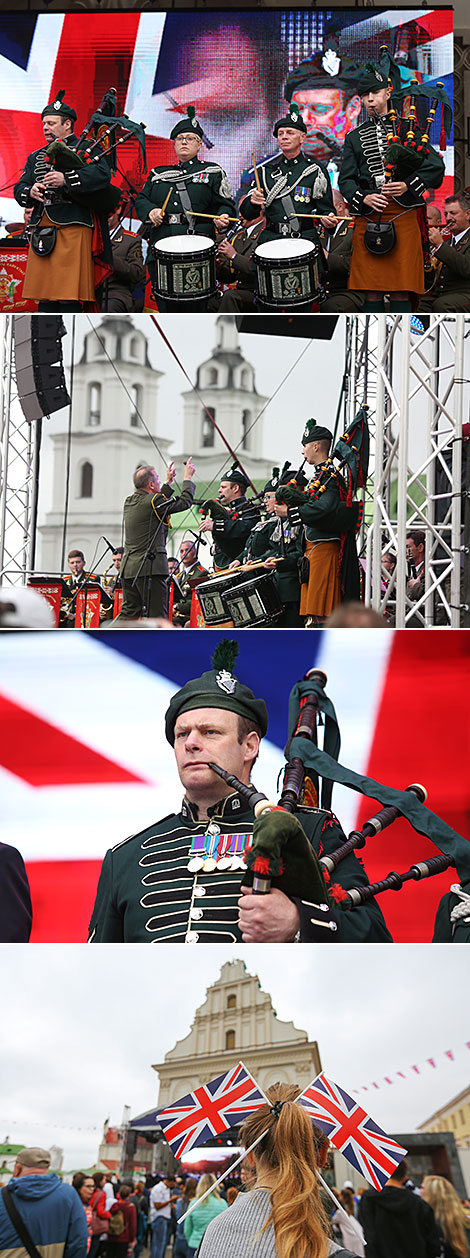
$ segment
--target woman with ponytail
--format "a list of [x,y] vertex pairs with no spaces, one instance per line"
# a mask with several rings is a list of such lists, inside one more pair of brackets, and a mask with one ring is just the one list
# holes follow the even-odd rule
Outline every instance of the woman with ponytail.
[[237,1258],[241,1254],[254,1258],[334,1258],[353,1258],[352,1254],[329,1239],[328,1219],[320,1197],[316,1169],[326,1158],[328,1142],[300,1105],[294,1103],[301,1090],[293,1085],[275,1084],[266,1090],[269,1104],[262,1106],[245,1121],[240,1133],[241,1144],[247,1149],[266,1132],[249,1157],[256,1167],[256,1183],[251,1191],[240,1194],[227,1212],[209,1224],[198,1251],[198,1258]]

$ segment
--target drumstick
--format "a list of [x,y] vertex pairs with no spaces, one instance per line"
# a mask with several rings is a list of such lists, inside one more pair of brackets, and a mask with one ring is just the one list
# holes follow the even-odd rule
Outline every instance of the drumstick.
[[251,155],[252,155],[253,168],[256,184],[257,190],[261,195],[265,195],[263,193],[254,155],[254,151],[253,150]]
[[345,222],[354,221],[354,216],[339,216],[328,214],[327,215],[302,213],[296,211],[289,217],[306,218],[317,219],[321,219],[325,217],[334,217],[335,221],[340,222]]
[[[259,560],[243,565],[235,569],[229,568],[218,570],[216,574],[217,577],[230,574],[231,573],[243,571],[249,571],[264,567],[265,560]],[[276,564],[281,561],[282,557],[274,557]]]
[[[192,211],[194,217],[201,217],[213,220],[216,218],[221,217],[221,215],[214,215],[202,212]],[[239,219],[237,218],[227,216],[229,222],[239,222]]]
[[173,186],[171,186],[163,204],[161,208],[162,209],[162,213],[164,213],[169,200],[173,190]]

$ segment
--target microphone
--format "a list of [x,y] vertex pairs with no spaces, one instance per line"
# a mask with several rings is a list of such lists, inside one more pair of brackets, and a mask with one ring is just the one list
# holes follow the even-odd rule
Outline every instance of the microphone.
[[114,547],[109,541],[104,534],[102,536],[103,539],[106,543],[108,547],[114,556],[117,552],[117,548]]
[[199,544],[204,545],[208,545],[207,540],[192,530],[191,529],[187,529],[188,534],[189,533],[196,539]]

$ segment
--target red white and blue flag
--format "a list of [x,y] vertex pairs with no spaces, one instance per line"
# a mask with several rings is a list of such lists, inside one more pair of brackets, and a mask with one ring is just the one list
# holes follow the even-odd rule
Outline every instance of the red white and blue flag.
[[245,1118],[266,1103],[267,1099],[241,1061],[234,1069],[204,1085],[164,1109],[156,1111],[156,1120],[161,1127],[175,1157],[179,1158],[193,1147],[201,1145],[210,1138],[243,1122]]
[[[2,840],[18,848],[26,861],[33,897],[33,941],[38,942],[85,942],[103,856],[108,848],[179,808],[183,792],[175,769],[174,754],[164,735],[164,713],[174,690],[206,669],[221,632],[193,632],[183,650],[180,632],[155,633],[102,631],[3,633],[0,644],[0,822]],[[253,778],[257,787],[274,799],[287,735],[288,696],[295,681],[313,667],[322,668],[328,676],[327,693],[335,705],[341,729],[341,763],[400,789],[417,780],[428,788],[428,806],[467,838],[470,809],[470,718],[468,700],[470,684],[470,635],[459,629],[445,635],[446,665],[445,706],[435,701],[442,670],[442,635],[437,633],[388,631],[262,631],[239,633],[240,653],[236,674],[267,701],[270,725]],[[438,902],[457,877],[453,869],[418,884],[410,881],[399,894],[386,893],[378,900],[396,942],[430,941]],[[379,837],[369,840],[361,855],[371,882],[386,877],[390,870],[405,871],[416,861],[437,854],[432,842],[417,835],[406,821],[397,821]],[[376,812],[375,802],[335,785],[332,804],[347,834]]]
[[359,1104],[340,1086],[320,1074],[297,1099],[316,1125],[321,1129],[335,1147],[359,1173],[380,1191],[408,1152],[383,1131]]

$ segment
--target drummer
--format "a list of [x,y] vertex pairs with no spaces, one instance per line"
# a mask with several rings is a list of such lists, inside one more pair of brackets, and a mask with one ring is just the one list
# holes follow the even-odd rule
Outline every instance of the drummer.
[[313,216],[319,214],[325,227],[333,229],[336,225],[331,184],[325,164],[304,155],[301,147],[308,131],[297,104],[291,102],[286,116],[277,121],[273,130],[281,151],[279,162],[268,166],[259,166],[260,191],[254,183],[241,204],[244,217],[249,220],[257,219],[262,206],[267,221],[266,227],[260,238],[260,243],[285,238],[301,236],[319,245],[320,241]]
[[[237,217],[231,186],[225,171],[215,162],[199,160],[198,155],[203,142],[203,130],[195,115],[194,106],[188,106],[187,115],[174,126],[169,137],[174,143],[177,162],[171,165],[159,166],[152,169],[136,202],[136,211],[147,229],[145,233],[149,243],[148,267],[153,287],[155,279],[155,266],[152,256],[152,246],[163,238],[193,234],[208,237],[215,241],[216,231],[227,230],[230,218]],[[164,212],[163,207],[171,188],[172,190]],[[160,297],[157,304],[163,309],[164,305]],[[197,217],[201,213],[211,217]]]
[[300,598],[300,568],[303,552],[303,525],[289,522],[287,507],[276,501],[276,491],[279,485],[290,483],[302,488],[308,483],[302,471],[296,473],[287,461],[280,472],[279,467],[273,467],[271,477],[264,487],[264,500],[265,518],[252,529],[240,558],[230,565],[234,567],[263,560],[265,568],[273,571],[273,582],[283,606],[283,610],[276,622],[277,627],[302,627],[303,621],[299,614]]

